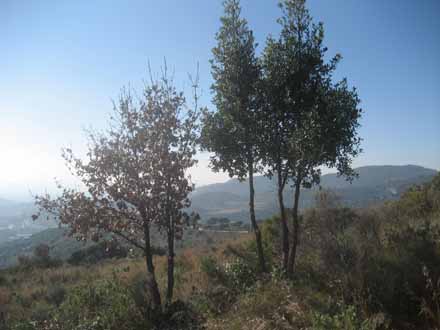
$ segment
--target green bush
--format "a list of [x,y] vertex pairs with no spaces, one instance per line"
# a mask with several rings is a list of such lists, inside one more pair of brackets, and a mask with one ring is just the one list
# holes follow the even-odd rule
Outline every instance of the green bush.
[[207,274],[211,281],[218,285],[221,285],[235,292],[245,291],[253,286],[257,280],[257,272],[255,268],[250,265],[241,258],[237,257],[230,261],[220,266],[213,257],[204,257],[201,261],[201,271]]
[[410,189],[400,200],[378,207],[361,210],[355,210],[341,207],[329,198],[321,198],[316,208],[305,212],[305,222],[300,249],[300,263],[309,262],[310,277],[305,285],[320,284],[319,290],[327,292],[342,300],[346,304],[358,307],[366,317],[383,314],[391,320],[390,326],[397,329],[409,324],[415,328],[423,327],[431,321],[423,319],[429,317],[423,313],[423,306],[434,312],[438,309],[432,298],[432,289],[427,288],[423,269],[428,269],[432,279],[440,279],[440,215],[436,208],[439,188],[433,182],[426,185]]
[[197,313],[192,309],[191,305],[178,300],[174,302],[169,306],[168,305],[165,311],[155,323],[153,327],[154,330],[199,330],[203,330],[203,320],[198,313]]
[[9,284],[8,278],[6,277],[7,276],[0,273],[0,286],[8,286]]
[[21,322],[17,322],[11,325],[10,330],[36,330],[36,326],[35,322],[27,321],[19,321]]
[[[63,325],[63,329],[68,330],[77,330],[81,329],[96,330],[137,329],[145,322],[142,316],[136,307],[129,290],[122,285],[116,278],[109,280],[104,280],[78,287],[71,291],[64,302],[59,307],[54,318],[57,322]],[[148,329],[144,324],[144,329]]]
[[197,310],[205,314],[220,315],[232,305],[235,300],[236,295],[229,286],[229,279],[225,272],[223,267],[218,264],[214,257],[209,256],[207,257],[202,257],[200,266],[202,271],[208,276],[209,285],[206,292],[202,292],[193,296],[191,301]]
[[37,254],[33,256],[24,255],[20,255],[17,257],[18,265],[18,270],[25,271],[35,268],[53,268],[58,267],[62,265],[62,260],[57,258],[52,258],[49,256],[42,257]]
[[53,311],[53,307],[48,304],[44,302],[37,302],[32,305],[31,317],[32,321],[39,322],[50,320]]
[[59,285],[51,285],[47,290],[46,297],[46,301],[51,304],[58,306],[62,303],[64,299],[66,294],[66,290],[63,286]]
[[223,270],[218,264],[215,258],[210,256],[205,256],[201,258],[200,265],[200,270],[204,273],[206,273],[210,280],[216,282],[220,284],[226,285],[226,275],[225,275]]
[[108,241],[102,241],[85,249],[80,250],[73,252],[67,261],[73,265],[77,265],[82,263],[89,264],[93,264],[105,259],[114,258],[124,258],[128,256],[128,251],[126,247],[120,244],[114,240]]
[[137,274],[132,280],[129,286],[129,290],[135,305],[138,310],[142,315],[146,315],[149,313],[150,305],[150,299],[147,288],[147,282],[145,273],[142,272]]
[[331,315],[318,313],[316,312],[312,313],[312,330],[317,330],[374,330],[378,328],[376,327],[384,324],[375,325],[372,321],[360,319],[358,315],[354,306],[343,306],[338,314]]
[[255,269],[241,259],[237,258],[231,262],[226,263],[224,266],[224,271],[229,287],[238,292],[247,290],[251,288],[255,283],[257,279],[257,273]]

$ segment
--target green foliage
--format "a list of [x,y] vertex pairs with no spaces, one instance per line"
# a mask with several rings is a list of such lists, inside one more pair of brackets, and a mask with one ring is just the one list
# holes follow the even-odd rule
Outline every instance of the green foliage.
[[[309,188],[320,181],[321,166],[336,168],[340,174],[352,177],[354,173],[351,167],[352,159],[361,152],[358,131],[361,110],[358,106],[360,102],[356,90],[349,88],[346,78],[339,82],[333,82],[333,75],[341,56],[337,54],[327,62],[323,23],[315,24],[303,0],[285,0],[280,2],[282,16],[278,21],[282,27],[278,38],[269,37],[261,59],[262,67],[262,92],[264,100],[259,120],[264,127],[262,131],[263,138],[260,147],[262,159],[266,169],[266,174],[271,177],[276,175],[281,217],[284,225],[282,229],[283,265],[289,275],[293,275],[300,228],[298,220],[299,198],[302,187]],[[288,236],[287,221],[284,210],[283,192],[289,181],[293,183],[294,192],[293,213],[293,225]]]
[[59,307],[53,318],[59,323],[63,325],[63,329],[70,330],[84,329],[95,330],[108,330],[125,328],[132,329],[136,329],[141,326],[142,317],[136,307],[128,289],[124,287],[121,283],[114,279],[98,281],[92,284],[88,284],[75,288],[70,292],[66,299]]
[[164,314],[162,315],[160,320],[154,327],[155,330],[174,330],[178,329],[183,330],[200,330],[204,329],[203,324],[203,320],[190,305],[179,300],[174,302],[169,306],[167,308]]
[[252,30],[248,26],[247,21],[241,17],[241,8],[238,0],[225,0],[224,4],[224,15],[221,19],[222,24],[216,36],[217,44],[212,51],[211,70],[214,82],[212,88],[214,95],[213,101],[216,107],[216,112],[205,112],[202,120],[203,124],[200,141],[203,149],[214,153],[210,160],[212,168],[216,171],[225,171],[232,177],[236,177],[241,181],[248,177],[250,190],[249,199],[249,208],[250,218],[255,234],[260,267],[262,271],[266,270],[263,250],[255,215],[253,179],[254,173],[258,171],[260,163],[259,147],[261,140],[259,115],[260,107],[259,103],[261,70],[255,51],[256,46]]
[[40,244],[34,248],[34,257],[37,259],[45,259],[49,258],[49,253],[50,249],[48,245],[44,244]]
[[402,214],[407,217],[409,216],[415,218],[424,218],[432,216],[436,217],[440,216],[440,174],[437,174],[430,183],[422,185],[414,186],[409,189],[403,194],[399,200],[390,204],[394,204],[397,212],[402,211]]
[[[196,313],[191,306],[197,305],[197,301],[192,300],[190,304],[178,300],[167,306],[163,312],[155,314],[151,308],[151,299],[148,294],[148,291],[146,287],[147,283],[145,279],[145,274],[139,273],[132,281],[129,290],[136,308],[144,321],[143,322],[150,325],[151,329],[164,330],[184,329],[193,330],[199,329],[201,322],[201,316]],[[178,279],[181,279],[177,273],[176,279],[178,285],[183,285],[186,284]],[[185,269],[181,262],[176,263],[177,269]]]
[[268,263],[269,268],[275,268],[281,265],[281,253],[282,249],[281,236],[281,220],[279,216],[273,216],[262,223],[261,228],[261,233],[263,244],[264,251],[266,259]]
[[[360,210],[341,207],[336,196],[324,191],[317,199],[317,206],[302,214],[302,243],[298,252],[301,256],[295,277],[291,280],[284,276],[277,253],[280,247],[279,220],[276,216],[260,225],[266,253],[273,255],[271,276],[258,274],[258,261],[254,253],[255,243],[251,240],[227,246],[218,257],[204,256],[200,261],[200,271],[206,275],[202,286],[192,280],[192,269],[186,259],[178,257],[175,270],[178,292],[187,294],[184,299],[173,302],[159,312],[153,312],[145,274],[139,271],[135,277],[121,277],[130,279],[128,285],[114,276],[109,279],[96,279],[78,286],[64,287],[60,284],[41,286],[23,291],[11,294],[17,284],[12,278],[22,271],[35,276],[36,272],[59,273],[59,269],[36,269],[6,270],[1,273],[8,283],[2,290],[3,301],[8,307],[3,311],[15,316],[6,318],[10,323],[8,329],[56,330],[107,329],[201,329],[204,322],[212,329],[318,329],[376,330],[437,329],[440,324],[440,220],[436,205],[439,187],[435,179],[431,183],[409,190],[400,200],[383,206]],[[164,281],[166,274],[164,266],[158,270],[160,284]],[[17,321],[23,311],[30,322]]]
[[277,246],[280,242],[280,216],[274,216],[264,221],[261,227],[261,231],[263,243],[266,251],[271,253],[275,255],[275,254],[279,254],[279,251],[275,251],[281,247]]
[[238,294],[248,291],[253,287],[257,279],[257,274],[256,269],[252,267],[241,259],[237,258],[223,264],[219,264],[213,257],[204,257],[201,261],[201,271],[207,274],[210,285],[207,292],[197,297],[196,305],[201,310],[208,313],[216,314],[220,314],[229,308],[236,299]]
[[53,312],[53,306],[49,305],[48,303],[42,302],[37,302],[32,305],[32,310],[31,317],[32,321],[39,322],[50,320],[51,316]]
[[229,287],[236,291],[242,291],[249,290],[256,282],[258,273],[255,267],[253,267],[240,258],[236,258],[234,261],[228,262],[224,265],[224,272],[226,276],[228,283]]
[[46,294],[46,298],[47,302],[56,306],[59,306],[63,301],[66,295],[66,289],[62,286],[58,284],[54,284],[50,286],[49,287]]
[[128,249],[114,240],[108,241],[102,241],[97,244],[81,250],[75,251],[67,261],[73,265],[77,265],[83,263],[88,263],[93,264],[105,259],[112,258],[123,258],[127,257],[128,253]]
[[255,103],[258,92],[257,88],[260,72],[255,53],[255,43],[252,31],[248,27],[246,20],[240,17],[241,9],[238,0],[228,0],[223,3],[225,13],[221,20],[222,24],[219,31],[216,35],[217,45],[213,48],[212,71],[214,82],[212,86],[214,93],[214,103],[218,112],[205,114],[201,138],[202,146],[215,154],[210,160],[214,170],[226,170],[231,177],[236,176],[241,179],[247,176],[249,168],[257,164],[255,152],[258,141],[258,136],[256,115],[257,107]]
[[5,275],[0,272],[0,286],[7,286],[9,284],[9,280],[8,279]]
[[309,269],[313,271],[309,281],[320,284],[320,289],[330,292],[341,298],[347,305],[354,305],[363,310],[364,316],[385,315],[390,322],[391,327],[399,329],[405,324],[412,324],[419,328],[430,323],[434,328],[437,323],[439,297],[436,293],[438,280],[440,276],[440,219],[438,211],[435,207],[437,192],[436,180],[423,186],[412,188],[398,201],[379,207],[356,211],[341,207],[327,194],[320,198],[317,208],[306,212],[305,219],[304,243],[300,251],[310,263]]
[[26,321],[21,321],[14,324],[10,327],[10,330],[36,330],[35,324],[34,322]]
[[150,308],[150,299],[149,294],[147,288],[147,282],[146,277],[144,273],[138,273],[132,280],[129,286],[129,290],[131,294],[134,303],[136,307],[142,315],[148,315]]
[[28,270],[32,268],[52,268],[61,266],[63,262],[62,263],[62,259],[52,258],[49,253],[50,249],[46,244],[40,244],[35,247],[34,251],[33,256],[24,255],[20,255],[17,257],[18,263],[18,268],[25,270]]
[[440,278],[434,279],[430,273],[428,268],[424,266],[423,273],[425,277],[425,281],[426,295],[422,298],[421,307],[421,313],[433,328],[440,328]]
[[340,312],[334,315],[323,314],[316,312],[312,314],[312,329],[315,330],[375,330],[376,326],[371,324],[371,322],[360,319],[358,315],[354,306],[343,306],[340,311]]
[[258,278],[257,266],[255,262],[250,264],[243,259],[244,258],[236,257],[220,266],[215,259],[211,257],[204,257],[201,262],[201,271],[207,274],[211,281],[213,281],[235,292],[240,292],[248,290],[254,285]]
[[208,275],[209,278],[213,278],[218,279],[223,274],[215,258],[211,256],[205,256],[201,258],[200,265],[200,270]]

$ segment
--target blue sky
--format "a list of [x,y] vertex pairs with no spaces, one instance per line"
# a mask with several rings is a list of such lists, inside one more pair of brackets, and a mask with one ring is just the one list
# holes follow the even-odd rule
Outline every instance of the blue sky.
[[[147,61],[151,62],[152,70],[158,72],[165,56],[170,68],[174,69],[176,86],[185,90],[188,86],[187,73],[194,73],[198,62],[200,66],[200,81],[203,92],[202,102],[211,107],[210,83],[211,79],[209,61],[222,9],[220,0],[105,1],[21,0],[0,0],[0,193],[0,197],[19,197],[31,190],[36,192],[53,187],[53,177],[70,182],[59,153],[62,146],[71,146],[80,153],[84,151],[83,128],[104,128],[111,108],[111,99],[117,98],[121,87],[129,84],[138,90],[147,76]],[[347,77],[350,84],[358,88],[364,111],[361,131],[364,152],[355,162],[355,166],[375,164],[416,164],[440,170],[440,42],[440,1],[386,0],[309,0],[308,5],[315,20],[324,22],[329,55],[341,52],[343,60],[337,71],[337,78]],[[281,14],[274,0],[242,0],[243,12],[255,34],[260,52],[269,33],[276,35],[279,29],[275,19]],[[226,180],[226,175],[210,173],[206,155],[200,155],[200,165],[191,172],[197,185]]]

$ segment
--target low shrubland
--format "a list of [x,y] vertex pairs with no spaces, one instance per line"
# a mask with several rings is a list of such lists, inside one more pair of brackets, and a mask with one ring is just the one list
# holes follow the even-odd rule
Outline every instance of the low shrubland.
[[[259,271],[254,242],[248,235],[208,247],[183,249],[176,258],[175,275],[175,299],[158,314],[152,313],[148,295],[145,265],[142,257],[118,256],[103,259],[98,262],[60,263],[49,262],[46,248],[41,246],[27,262],[0,272],[0,325],[5,329],[230,329],[438,329],[440,325],[440,216],[440,176],[429,184],[412,188],[397,201],[366,209],[352,209],[341,206],[333,194],[325,192],[318,195],[316,207],[303,212],[300,220],[302,224],[301,240],[295,277],[287,278],[279,266],[280,234],[277,217],[265,221],[262,226],[263,247],[271,270],[263,275]],[[159,286],[163,291],[166,286],[166,256],[155,255]]]

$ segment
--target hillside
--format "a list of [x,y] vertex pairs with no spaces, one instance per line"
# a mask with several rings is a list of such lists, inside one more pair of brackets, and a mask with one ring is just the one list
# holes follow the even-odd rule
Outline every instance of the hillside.
[[[388,200],[395,200],[411,185],[423,183],[430,180],[438,171],[414,165],[404,166],[368,166],[356,168],[359,177],[351,183],[335,174],[322,175],[320,187],[324,189],[329,189],[333,191],[339,196],[342,203],[347,206],[362,207]],[[224,183],[219,183],[200,187],[196,189],[192,196],[192,208],[201,215],[202,219],[206,220],[212,217],[227,217],[233,220],[248,221],[248,181],[240,182],[234,178]],[[257,217],[262,219],[277,213],[278,205],[276,198],[276,182],[263,176],[256,176],[255,181],[256,209]],[[300,205],[302,209],[313,205],[314,197],[319,187],[311,189],[302,189]],[[292,192],[287,188],[284,197],[288,207],[292,206]]]
[[[90,241],[86,242],[76,240],[76,239],[65,235],[65,229],[57,228],[48,228],[29,237],[18,239],[0,244],[0,269],[17,265],[19,256],[32,256],[35,248],[41,244],[49,245],[50,251],[50,257],[65,261],[75,252],[81,250],[85,250],[97,243]],[[185,231],[183,239],[176,242],[176,250],[179,251],[186,248],[196,247],[203,247],[243,236],[246,233],[237,231],[211,231],[207,230],[203,231],[189,229]],[[156,230],[153,229],[152,240],[152,245],[159,250],[164,250],[166,246],[166,242],[165,237]],[[124,245],[125,241],[119,241]]]
[[[355,169],[360,176],[350,183],[334,174],[323,175],[321,181],[321,188],[330,189],[338,194],[343,204],[356,207],[366,206],[386,200],[395,200],[410,186],[428,181],[438,172],[418,166],[410,165],[406,166],[368,166]],[[41,243],[48,244],[51,248],[51,256],[66,260],[74,251],[87,247],[84,243],[78,242],[74,239],[64,237],[62,229],[43,227],[50,225],[42,223],[23,229],[6,229],[0,230],[0,268],[16,264],[18,255],[31,254],[34,248]],[[223,183],[204,186],[197,189],[192,195],[193,209],[200,213],[203,221],[213,217],[227,217],[233,220],[248,221],[248,187],[246,182],[241,183],[234,179]],[[275,183],[267,178],[259,175],[255,178],[256,194],[256,209],[258,218],[263,219],[279,212],[275,193]],[[188,232],[186,242],[196,242],[204,244],[209,240],[218,240],[220,235],[211,237],[205,233]],[[314,197],[319,188],[302,191],[301,202],[302,209],[313,205]],[[7,242],[7,238],[21,232],[29,233],[29,228],[33,229],[35,234],[29,237],[22,238]],[[286,205],[291,207],[292,194],[288,191],[285,195]],[[17,224],[22,223],[23,217],[6,217],[10,221],[16,219]],[[157,238],[154,245],[161,246],[164,241],[157,235],[153,235]],[[29,213],[30,208],[28,204],[25,204]],[[29,218],[23,223],[29,223]]]
[[[397,200],[383,206],[359,210],[341,207],[326,201],[304,212],[304,230],[307,234],[302,237],[294,276],[286,277],[279,269],[280,261],[278,223],[272,219],[264,222],[261,227],[270,273],[262,273],[257,262],[252,235],[235,236],[230,234],[224,240],[184,247],[177,252],[174,272],[175,289],[173,302],[157,314],[151,313],[151,301],[147,289],[145,259],[137,255],[117,256],[86,263],[57,263],[48,258],[35,256],[17,267],[0,270],[0,319],[7,330],[101,330],[136,329],[163,330],[228,330],[232,329],[255,330],[326,330],[439,329],[440,321],[438,317],[439,289],[440,273],[440,176],[436,176],[432,181],[415,189],[409,189]],[[167,287],[167,255],[155,255],[155,263],[158,285],[163,293]],[[41,234],[40,241],[52,242],[51,238]]]

